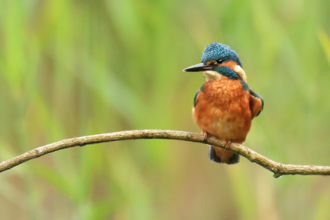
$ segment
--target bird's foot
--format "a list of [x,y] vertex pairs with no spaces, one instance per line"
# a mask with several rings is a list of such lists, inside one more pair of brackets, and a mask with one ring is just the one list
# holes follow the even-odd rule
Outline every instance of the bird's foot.
[[204,135],[204,141],[205,143],[207,139],[211,137],[211,135],[207,132],[205,132]]
[[229,149],[232,142],[230,141],[228,141],[225,145],[225,149],[228,150]]

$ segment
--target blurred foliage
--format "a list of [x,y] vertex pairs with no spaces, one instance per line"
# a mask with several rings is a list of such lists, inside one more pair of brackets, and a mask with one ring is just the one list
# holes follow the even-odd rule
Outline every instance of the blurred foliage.
[[[184,73],[181,69],[199,62],[203,50],[210,42],[220,42],[230,45],[239,55],[248,76],[249,85],[265,99],[265,110],[255,119],[245,145],[272,159],[283,163],[329,165],[330,143],[330,104],[329,100],[330,86],[329,0],[306,1],[208,0],[151,1],[117,0],[1,0],[0,5],[0,98],[2,103],[0,110],[0,160],[6,160],[33,148],[67,138],[86,135],[132,129],[165,129],[199,131],[191,118],[191,109],[195,92],[205,80],[201,73]],[[274,179],[271,173],[243,158],[238,165],[229,166],[212,163],[207,159],[207,147],[200,144],[160,140],[142,140],[102,144],[56,152],[29,162],[0,174],[0,219],[221,219],[330,219],[330,179],[322,176],[290,176]]]

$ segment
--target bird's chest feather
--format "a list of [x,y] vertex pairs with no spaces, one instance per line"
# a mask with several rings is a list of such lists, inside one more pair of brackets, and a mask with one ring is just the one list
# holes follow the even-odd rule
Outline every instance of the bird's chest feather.
[[221,80],[213,80],[205,82],[203,87],[203,91],[200,91],[196,100],[196,106],[193,112],[193,118],[203,132],[207,132],[212,135],[227,141],[231,140],[237,142],[244,142],[247,134],[250,130],[252,118],[249,103],[249,95],[248,90],[244,90],[241,81],[239,80],[228,79],[227,77],[222,77]]

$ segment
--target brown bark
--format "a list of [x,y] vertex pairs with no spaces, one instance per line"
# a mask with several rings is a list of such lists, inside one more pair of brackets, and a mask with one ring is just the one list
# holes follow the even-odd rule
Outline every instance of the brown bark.
[[[57,142],[36,148],[13,158],[0,163],[0,172],[10,169],[27,161],[44,155],[56,151],[63,149],[77,146],[81,146],[98,143],[136,139],[165,139],[178,140],[202,143],[224,148],[225,143],[213,137],[210,138],[205,141],[203,135],[195,133],[181,131],[161,130],[134,130],[130,131],[124,131],[79,137],[62,140]],[[328,166],[299,165],[283,164],[273,161],[242,145],[233,143],[230,147],[230,150],[239,154],[252,162],[256,163],[274,173],[274,177],[279,177],[283,175],[330,175],[330,167]]]

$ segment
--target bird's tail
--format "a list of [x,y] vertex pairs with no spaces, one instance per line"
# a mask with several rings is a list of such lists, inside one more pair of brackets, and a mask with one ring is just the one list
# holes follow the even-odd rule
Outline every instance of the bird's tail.
[[238,154],[231,151],[227,150],[217,147],[210,145],[209,150],[209,159],[214,162],[219,163],[233,164],[237,164],[239,161],[239,156]]

